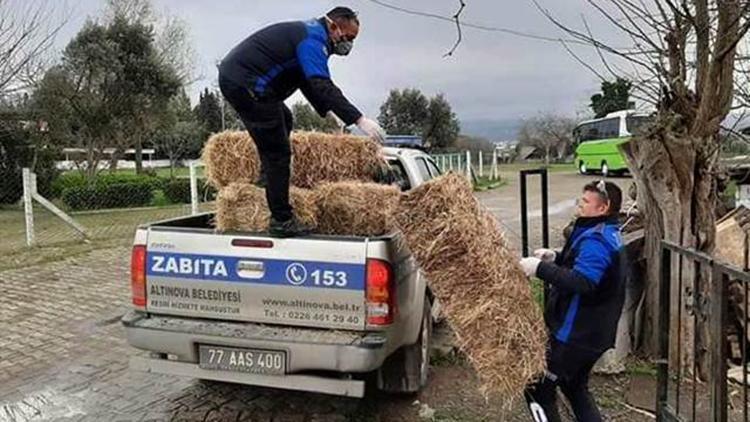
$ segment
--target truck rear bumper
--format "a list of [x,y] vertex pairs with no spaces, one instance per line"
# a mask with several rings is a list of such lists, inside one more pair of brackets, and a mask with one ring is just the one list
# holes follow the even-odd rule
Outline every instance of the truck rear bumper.
[[365,389],[365,382],[360,380],[328,378],[319,376],[301,375],[291,375],[279,376],[208,370],[200,368],[198,364],[172,361],[163,359],[144,357],[132,357],[130,361],[130,368],[146,372],[164,374],[219,381],[252,385],[275,388],[312,392],[359,398],[364,397]]
[[[131,311],[122,318],[129,344],[139,349],[163,355],[164,359],[148,358],[135,364],[136,367],[156,372],[256,385],[324,392],[349,395],[354,381],[343,380],[344,384],[326,389],[311,389],[311,380],[342,381],[336,378],[327,378],[305,375],[305,371],[327,371],[343,373],[365,373],[379,368],[387,357],[385,333],[340,331],[209,320],[164,316],[151,316]],[[198,348],[199,344],[245,348],[286,351],[286,376],[259,375],[200,369],[198,365]]]

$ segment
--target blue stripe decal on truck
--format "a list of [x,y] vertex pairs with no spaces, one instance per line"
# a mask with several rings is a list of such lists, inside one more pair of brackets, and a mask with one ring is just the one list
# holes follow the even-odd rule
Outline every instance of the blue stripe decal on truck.
[[217,281],[286,286],[293,286],[348,290],[365,290],[365,265],[322,262],[281,260],[225,256],[165,253],[148,251],[147,256],[147,277],[177,278],[206,281]]

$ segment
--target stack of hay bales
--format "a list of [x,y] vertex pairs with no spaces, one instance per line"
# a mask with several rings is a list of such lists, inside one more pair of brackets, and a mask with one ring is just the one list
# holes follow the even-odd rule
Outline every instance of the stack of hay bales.
[[[296,132],[291,135],[292,157],[290,185],[309,189],[326,182],[351,181],[372,182],[387,165],[380,152],[380,146],[374,141],[368,138],[350,135],[335,135],[313,132]],[[206,165],[208,183],[219,189],[235,182],[255,183],[260,175],[261,164],[254,142],[246,131],[226,131],[212,135],[203,149],[202,159]]]
[[[237,231],[260,232],[266,231],[270,222],[270,213],[267,203],[265,190],[249,183],[232,183],[220,190],[217,199],[216,228],[220,231]],[[317,223],[318,208],[311,191],[292,187],[290,191],[290,202],[294,210],[295,215],[300,222],[315,227]]]
[[[387,166],[377,143],[368,138],[346,135],[333,135],[309,132],[292,133],[291,141],[293,150],[290,201],[298,220],[316,228],[316,234],[374,236],[386,234],[392,227],[389,216],[398,199],[399,188],[372,183]],[[247,132],[234,132],[217,133],[210,138],[203,151],[203,160],[206,165],[208,182],[220,190],[217,199],[216,228],[221,231],[241,231],[262,232],[267,229],[270,217],[264,190],[254,185],[260,175],[260,162],[255,144]]]
[[[372,183],[352,182],[324,183],[313,190],[290,187],[290,201],[297,219],[303,223],[316,228],[316,233],[330,235],[375,236],[386,234],[392,230],[391,213],[398,201],[399,191],[396,187]],[[270,217],[264,190],[254,185],[246,183],[232,183],[220,190],[217,199],[216,228],[220,231],[233,231],[264,232],[268,228]]]
[[482,381],[483,391],[487,394],[496,394],[509,404],[520,396],[525,386],[543,374],[547,336],[540,306],[534,301],[529,282],[519,265],[517,255],[510,250],[494,217],[477,202],[471,186],[464,177],[451,173],[427,183],[403,195],[393,216],[394,224],[403,234],[406,242],[442,306],[448,321],[456,333],[459,348],[467,355]]
[[393,229],[391,217],[399,198],[400,192],[397,187],[372,183],[348,182],[325,183],[315,188],[313,192],[318,208],[318,232],[322,234],[339,235],[372,236],[381,235],[389,232]]
[[225,131],[211,136],[204,147],[201,160],[205,163],[207,182],[217,189],[220,189],[232,183],[255,183],[260,175],[260,161],[255,144],[246,131]]

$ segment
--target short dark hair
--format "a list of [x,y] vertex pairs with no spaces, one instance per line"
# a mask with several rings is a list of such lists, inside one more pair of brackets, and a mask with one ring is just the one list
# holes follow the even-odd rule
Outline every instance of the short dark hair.
[[[618,216],[620,212],[622,204],[622,191],[616,184],[602,180],[598,181],[594,181],[586,184],[583,189],[584,192],[590,191],[598,194],[601,199],[609,203],[609,209],[608,216]],[[604,187],[602,190],[602,183]]]
[[347,21],[355,23],[359,26],[358,14],[353,9],[346,7],[341,6],[331,9],[326,15],[328,18],[334,21]]

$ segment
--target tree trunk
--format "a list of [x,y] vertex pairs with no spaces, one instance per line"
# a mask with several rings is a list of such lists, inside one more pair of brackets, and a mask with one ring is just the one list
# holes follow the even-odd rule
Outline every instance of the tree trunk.
[[143,172],[142,159],[142,138],[140,134],[135,135],[135,166],[136,174],[140,174]]
[[109,167],[110,173],[112,173],[116,172],[118,165],[119,158],[122,153],[122,148],[118,147],[113,151],[112,157],[111,155],[110,159],[110,162]]
[[93,140],[89,140],[88,145],[86,159],[86,168],[84,169],[86,178],[89,186],[93,186],[94,181],[97,173],[98,161],[96,148],[96,144]]
[[[712,190],[716,151],[711,155],[702,154],[700,146],[710,144],[710,140],[691,137],[679,119],[672,117],[641,138],[635,138],[623,148],[635,178],[638,194],[637,200],[645,221],[645,237],[644,254],[646,261],[645,305],[640,343],[641,349],[648,354],[656,355],[658,343],[659,283],[661,275],[661,249],[660,244],[662,239],[710,253],[713,243],[710,232],[714,225],[715,218],[713,214],[715,195]],[[700,275],[693,277],[693,263],[674,257],[672,265],[670,308],[670,367],[691,371],[695,356],[700,374],[705,375],[708,368],[705,350],[708,331],[700,315],[692,317],[700,296],[694,296],[696,281],[701,292],[708,292],[709,286]]]

